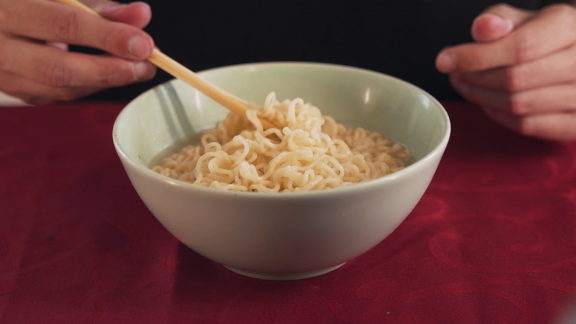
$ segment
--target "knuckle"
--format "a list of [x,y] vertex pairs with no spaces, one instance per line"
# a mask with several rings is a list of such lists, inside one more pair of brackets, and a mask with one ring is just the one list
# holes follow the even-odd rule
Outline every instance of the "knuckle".
[[56,88],[54,94],[56,99],[63,101],[72,101],[77,99],[81,97],[77,91],[71,88]]
[[572,30],[576,29],[576,10],[573,5],[566,4],[565,2],[561,4],[556,4],[549,7],[548,10],[550,10],[552,14],[555,14],[558,19],[564,22],[569,29]]
[[554,4],[544,7],[541,11],[545,12],[558,15],[565,15],[568,17],[572,16],[573,12],[574,11],[572,6],[566,3],[556,3],[558,4]]
[[9,24],[9,16],[7,12],[5,10],[1,9],[0,10],[0,29],[4,30]]
[[566,3],[561,3],[557,4],[553,4],[543,8],[542,12],[547,15],[554,16],[554,19],[561,22],[564,25],[572,31],[576,26],[576,10],[573,6]]
[[2,50],[2,45],[0,45],[0,70],[4,70],[8,67],[12,65],[10,62],[10,57],[4,53],[3,48]]
[[0,29],[4,30],[8,30],[13,29],[13,24],[18,21],[18,9],[13,6],[19,2],[10,1],[2,0],[0,2]]
[[51,30],[56,40],[60,40],[72,43],[77,40],[78,36],[79,24],[79,17],[77,11],[66,11],[61,13],[52,20],[52,26]]
[[20,99],[26,104],[34,106],[38,106],[41,105],[42,100],[40,98],[31,96],[29,97],[24,97]]
[[519,66],[515,66],[504,69],[504,82],[505,90],[510,91],[516,91],[521,89],[525,86],[527,78],[526,74],[523,68]]
[[123,79],[124,81],[123,74],[119,72],[121,71],[108,70],[102,74],[101,80],[101,84],[106,87],[111,87],[116,86],[123,85]]
[[525,118],[520,118],[518,121],[517,131],[522,135],[527,136],[532,136],[536,135],[536,126],[533,118],[523,117]]
[[99,84],[105,87],[111,87],[124,85],[130,82],[133,78],[133,74],[132,70],[123,66],[117,66],[113,68],[102,69],[99,74]]
[[[571,75],[575,75],[573,74],[576,73],[576,59],[572,59],[568,61],[566,66],[567,70],[571,72]],[[576,45],[574,45],[567,51],[569,52],[571,57],[576,57]],[[1,56],[0,59],[1,60]]]
[[34,106],[40,106],[48,104],[53,102],[55,101],[50,99],[34,96],[27,96],[20,99],[26,104]]
[[512,43],[513,45],[514,61],[518,63],[526,62],[532,60],[535,56],[535,47],[536,45],[533,36],[528,33],[517,33]]
[[99,48],[107,50],[112,49],[116,47],[116,43],[117,33],[109,32],[104,32],[106,33],[101,33],[101,34],[98,40],[98,46]]
[[522,93],[515,93],[510,96],[509,103],[509,111],[514,115],[524,115],[528,113],[530,108],[530,106],[529,108],[530,102],[526,96]]
[[481,52],[476,50],[470,50],[458,56],[456,60],[461,67],[462,68],[471,71],[475,71],[484,70],[485,60]]
[[52,61],[44,64],[40,64],[39,67],[40,82],[52,87],[65,87],[70,85],[72,77],[71,72],[64,62],[60,61]]

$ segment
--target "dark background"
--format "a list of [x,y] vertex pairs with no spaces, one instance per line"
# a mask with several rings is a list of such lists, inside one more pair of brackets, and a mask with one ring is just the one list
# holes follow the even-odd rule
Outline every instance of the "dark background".
[[[435,70],[435,57],[443,47],[472,41],[470,34],[471,23],[480,12],[498,1],[444,0],[357,1],[298,0],[276,1],[248,0],[240,1],[221,0],[199,1],[149,0],[153,15],[151,23],[145,29],[154,39],[158,47],[165,53],[194,71],[235,64],[271,61],[300,61],[334,63],[364,68],[385,73],[408,81],[424,89],[439,99],[453,99],[459,96],[451,89],[447,77]],[[171,79],[170,75],[160,70],[154,79],[144,83],[109,90],[90,96],[86,100],[130,100],[151,87]],[[533,0],[506,1],[513,6],[529,9],[538,9],[543,1]]]

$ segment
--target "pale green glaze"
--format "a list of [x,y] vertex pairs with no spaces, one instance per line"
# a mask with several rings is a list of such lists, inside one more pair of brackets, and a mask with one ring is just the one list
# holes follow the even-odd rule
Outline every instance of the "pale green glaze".
[[[300,63],[265,63],[222,68],[198,73],[205,79],[248,101],[262,104],[268,92],[275,91],[279,100],[300,97],[321,109],[322,113],[333,116],[337,121],[354,126],[360,126],[375,131],[410,148],[417,161],[428,154],[440,143],[449,127],[446,114],[436,100],[416,87],[398,79],[369,71],[338,66]],[[129,156],[147,165],[154,156],[170,145],[195,133],[213,127],[229,111],[178,79],[142,94],[135,102],[141,107],[137,110],[126,109],[125,113],[133,116],[122,118],[124,122],[140,125],[124,125],[119,129],[125,141],[131,141],[131,145],[124,146]],[[423,106],[424,109],[409,109],[415,106]]]
[[233,192],[192,185],[157,174],[148,168],[151,159],[166,148],[205,129],[213,127],[224,118],[228,111],[180,81],[172,81],[149,91],[132,101],[117,118],[113,132],[115,148],[137,192],[153,214],[175,237],[198,253],[241,274],[259,278],[284,280],[311,277],[332,271],[345,262],[366,252],[384,239],[404,220],[421,198],[433,177],[449,139],[450,125],[447,114],[439,103],[423,91],[407,83],[388,76],[363,70],[332,65],[295,63],[269,63],[227,67],[199,73],[203,77],[242,98],[261,104],[268,93],[275,90],[279,99],[303,98],[320,108],[323,114],[332,115],[340,122],[354,126],[362,126],[403,144],[413,150],[416,161],[403,170],[381,178],[345,187],[301,193],[263,193]]

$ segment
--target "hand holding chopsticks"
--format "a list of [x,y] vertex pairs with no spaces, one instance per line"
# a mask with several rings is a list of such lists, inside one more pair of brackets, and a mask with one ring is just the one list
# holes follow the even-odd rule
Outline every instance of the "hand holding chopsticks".
[[[197,76],[196,74],[158,50],[154,49],[148,59],[148,61],[162,69],[173,76],[185,82],[206,95],[226,108],[240,115],[245,117],[248,106],[247,102],[206,81]],[[68,5],[97,16],[101,16],[96,12],[77,0],[53,0],[53,1]],[[274,127],[271,123],[265,120],[261,119],[264,129]]]

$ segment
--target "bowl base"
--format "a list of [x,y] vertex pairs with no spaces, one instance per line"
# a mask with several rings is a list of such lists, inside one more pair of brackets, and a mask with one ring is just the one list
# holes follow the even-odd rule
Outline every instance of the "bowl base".
[[226,266],[225,267],[230,270],[238,274],[253,278],[269,280],[296,280],[310,278],[322,275],[335,270],[346,263],[343,263],[338,265],[331,267],[319,270],[298,273],[280,274],[274,274],[254,272],[241,270]]

